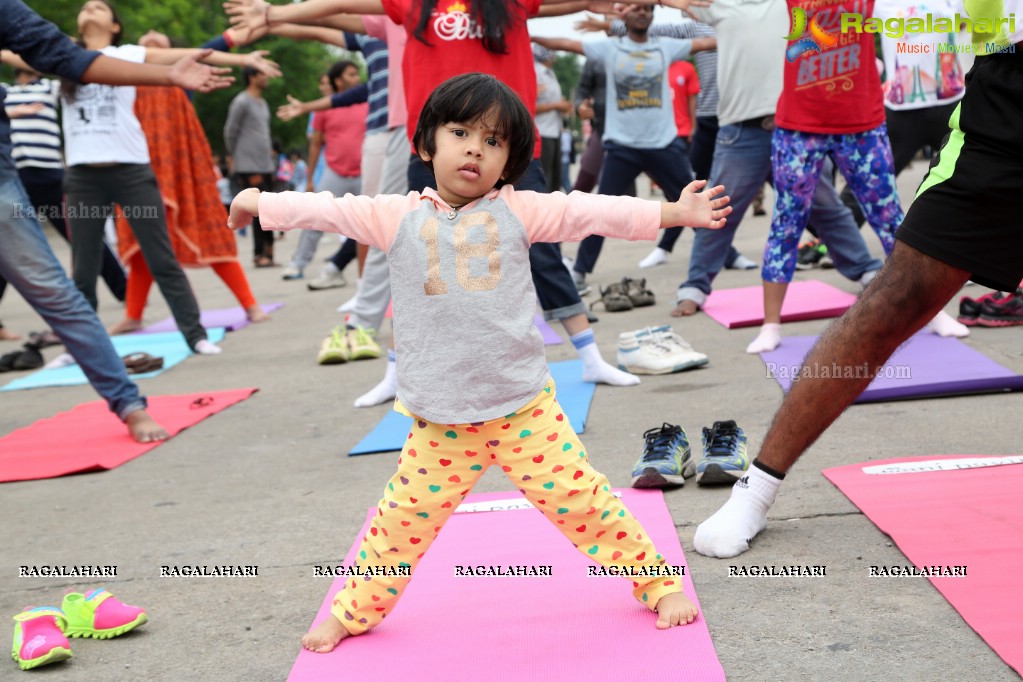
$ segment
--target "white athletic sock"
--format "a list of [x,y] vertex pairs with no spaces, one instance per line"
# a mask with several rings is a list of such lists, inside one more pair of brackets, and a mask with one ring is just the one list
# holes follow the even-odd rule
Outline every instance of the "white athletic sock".
[[706,556],[720,558],[734,557],[748,550],[750,541],[767,526],[767,512],[773,504],[778,489],[782,481],[765,472],[754,464],[733,487],[730,498],[719,510],[697,527],[693,543],[697,552]]
[[579,356],[583,363],[582,379],[586,382],[595,383],[601,383],[616,386],[632,386],[640,383],[640,378],[636,376],[618,369],[603,360],[595,343],[591,343],[577,349]]
[[394,399],[397,391],[396,362],[393,349],[388,349],[388,360],[384,378],[376,386],[366,393],[355,400],[354,407],[369,407],[379,405]]
[[638,267],[643,269],[652,267],[666,263],[668,259],[669,252],[659,247],[655,247],[653,251],[645,257],[639,262]]
[[929,330],[941,337],[953,337],[962,338],[967,337],[970,333],[969,328],[959,322],[942,310],[926,325]]
[[781,341],[781,325],[774,323],[766,323],[762,325],[759,335],[747,346],[746,352],[753,354],[775,350]]
[[195,353],[202,355],[214,355],[222,353],[222,348],[209,341],[208,339],[202,339],[196,343],[196,345],[194,349]]

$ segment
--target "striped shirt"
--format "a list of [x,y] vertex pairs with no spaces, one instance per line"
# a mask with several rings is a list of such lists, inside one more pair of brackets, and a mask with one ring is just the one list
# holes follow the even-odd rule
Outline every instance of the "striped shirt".
[[362,53],[367,65],[367,78],[369,111],[366,121],[366,135],[388,130],[388,101],[387,96],[389,71],[387,46],[383,41],[365,36],[345,32],[346,47],[351,51],[358,51]]
[[5,85],[7,96],[4,104],[6,108],[18,105],[42,103],[44,108],[32,115],[11,119],[12,157],[17,168],[33,167],[37,168],[62,169],[64,165],[61,150],[61,139],[57,111],[60,84],[58,80],[43,78],[24,85]]
[[[693,60],[697,69],[701,85],[701,90],[697,97],[697,117],[716,117],[719,98],[717,79],[717,51],[701,51],[693,54]],[[652,25],[649,30],[649,37],[664,37],[688,39],[707,37],[715,37],[715,30],[710,26],[688,18],[679,23]],[[626,32],[624,21],[617,19],[612,21],[609,36],[624,36]]]

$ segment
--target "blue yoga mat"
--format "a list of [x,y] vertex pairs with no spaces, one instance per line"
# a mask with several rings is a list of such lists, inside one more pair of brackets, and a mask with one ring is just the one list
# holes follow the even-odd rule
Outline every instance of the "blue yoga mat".
[[[582,363],[578,360],[550,363],[550,371],[556,385],[557,399],[569,420],[573,429],[580,434],[584,432],[589,407],[595,391],[595,384],[581,381]],[[406,440],[412,424],[412,419],[391,410],[381,420],[348,454],[352,456],[397,451],[401,450]]]
[[[167,370],[193,354],[180,333],[175,331],[166,333],[121,335],[110,338],[118,355],[122,357],[134,353],[144,352],[156,357],[164,357],[164,365],[162,369],[146,373],[129,375],[133,380],[154,377]],[[3,386],[0,391],[10,391],[46,387],[80,385],[89,382],[78,364],[58,368],[42,369],[17,379]],[[223,340],[225,332],[223,328],[207,329],[208,340],[216,344]]]

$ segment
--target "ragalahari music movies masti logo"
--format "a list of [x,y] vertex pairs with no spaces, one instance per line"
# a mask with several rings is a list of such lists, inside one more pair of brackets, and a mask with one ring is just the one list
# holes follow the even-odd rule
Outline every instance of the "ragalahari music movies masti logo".
[[836,45],[839,40],[837,36],[824,30],[819,24],[816,15],[808,21],[806,10],[795,6],[791,11],[791,32],[784,38],[791,43],[786,51],[787,62],[793,62],[803,55],[809,52],[821,53],[822,49],[827,49]]

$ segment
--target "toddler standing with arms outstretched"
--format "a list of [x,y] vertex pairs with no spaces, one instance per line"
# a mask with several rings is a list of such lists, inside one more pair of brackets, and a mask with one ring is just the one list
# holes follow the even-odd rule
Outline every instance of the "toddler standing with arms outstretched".
[[[540,334],[532,321],[537,300],[530,274],[528,247],[533,241],[576,241],[594,232],[622,239],[654,239],[659,229],[680,224],[719,228],[730,211],[721,186],[699,193],[705,181],[692,182],[674,203],[578,193],[540,194],[511,187],[533,158],[533,120],[520,98],[494,77],[473,72],[450,79],[432,93],[421,113],[413,140],[418,154],[432,170],[439,189],[373,197],[348,195],[241,192],[232,203],[230,225],[242,228],[257,214],[264,229],[310,229],[338,232],[386,251],[391,266],[395,340],[399,371],[396,410],[414,418],[412,429],[358,555],[358,566],[407,567],[411,573],[452,512],[490,465],[498,464],[520,490],[583,553],[604,566],[652,569],[665,563],[640,526],[611,491],[607,478],[590,467],[587,455],[556,400]],[[347,583],[333,601],[332,614],[302,639],[307,650],[330,652],[344,636],[361,634],[379,623],[395,605],[410,578],[367,575]],[[657,613],[659,629],[692,622],[698,613],[675,576],[637,578],[633,595]]]

